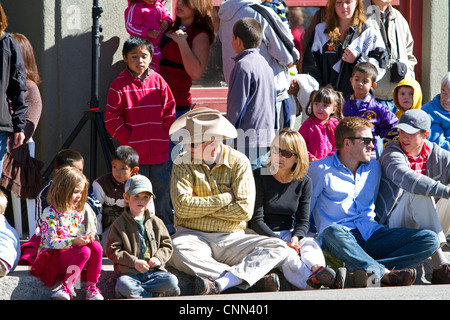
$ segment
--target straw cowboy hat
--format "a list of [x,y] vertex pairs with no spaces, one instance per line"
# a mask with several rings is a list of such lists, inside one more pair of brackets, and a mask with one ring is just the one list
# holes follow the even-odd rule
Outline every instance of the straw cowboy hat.
[[200,107],[186,113],[175,121],[170,128],[169,134],[175,143],[183,144],[187,144],[204,142],[219,138],[219,140],[229,139],[233,139],[237,138],[237,133],[236,129],[225,117],[221,115],[219,111],[206,107]]

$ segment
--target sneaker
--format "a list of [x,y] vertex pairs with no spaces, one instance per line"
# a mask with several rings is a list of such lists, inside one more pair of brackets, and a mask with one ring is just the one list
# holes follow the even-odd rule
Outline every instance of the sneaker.
[[395,270],[391,270],[389,274],[389,277],[388,284],[392,286],[410,286],[415,282],[417,273],[416,269],[410,268],[406,268],[408,269]]
[[0,260],[0,277],[2,277],[6,276],[9,272],[9,268],[7,266],[6,262],[4,262],[1,258]]
[[104,300],[104,298],[101,293],[101,291],[95,286],[97,285],[90,285],[86,287],[86,300]]
[[51,295],[51,298],[54,300],[70,300],[72,296],[71,290],[67,288],[67,286],[63,284],[62,286]]
[[431,281],[432,284],[450,284],[450,267],[447,263],[446,265],[441,266],[441,268],[433,270]]
[[194,295],[210,295],[219,294],[220,292],[220,287],[217,282],[213,280],[197,276],[194,281]]
[[322,285],[323,286],[328,287],[332,287],[335,283],[336,274],[334,270],[328,267],[320,267],[320,268],[310,275],[308,279],[307,280],[307,284],[311,287],[315,289],[320,289]]
[[278,275],[276,273],[272,273],[263,277],[247,290],[247,292],[276,292],[280,290],[280,283]]

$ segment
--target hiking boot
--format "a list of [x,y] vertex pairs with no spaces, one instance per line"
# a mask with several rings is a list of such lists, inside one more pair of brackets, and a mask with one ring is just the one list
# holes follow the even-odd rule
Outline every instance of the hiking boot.
[[194,295],[210,295],[219,294],[220,292],[220,287],[217,282],[213,280],[197,276],[194,281]]
[[389,274],[389,277],[388,284],[392,286],[410,286],[415,282],[417,273],[416,269],[410,268],[406,268],[408,269],[395,270],[391,270]]
[[278,275],[276,273],[272,273],[265,276],[259,280],[246,291],[249,292],[276,292],[280,290],[280,283]]
[[441,268],[433,270],[431,281],[432,284],[449,284],[450,282],[450,267],[447,263],[446,265],[441,266]]
[[315,289],[320,289],[322,285],[323,286],[328,287],[332,287],[335,283],[336,274],[334,270],[328,267],[320,267],[320,268],[310,275],[308,279],[307,280],[307,285]]
[[90,285],[86,287],[86,300],[104,300],[104,298],[99,290],[96,285]]

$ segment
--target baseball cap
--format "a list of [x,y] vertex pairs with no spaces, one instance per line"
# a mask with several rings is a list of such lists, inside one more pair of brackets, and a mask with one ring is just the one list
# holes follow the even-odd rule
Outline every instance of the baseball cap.
[[131,177],[126,181],[124,189],[125,193],[130,193],[128,194],[134,195],[143,192],[150,192],[154,197],[152,185],[150,181],[146,176],[140,175],[135,175]]
[[420,131],[420,130],[429,131],[431,126],[431,120],[428,114],[424,111],[420,109],[414,109],[410,110],[407,110],[401,117],[397,125],[393,127],[403,131],[409,134],[414,134]]

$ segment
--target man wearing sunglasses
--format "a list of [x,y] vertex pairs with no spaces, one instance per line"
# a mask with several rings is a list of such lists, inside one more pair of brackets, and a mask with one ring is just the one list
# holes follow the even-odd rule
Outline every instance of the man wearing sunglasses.
[[358,117],[345,117],[335,129],[335,138],[337,151],[334,155],[311,163],[308,174],[313,182],[313,189],[311,201],[311,211],[318,230],[318,239],[321,243],[322,249],[345,263],[353,287],[362,287],[378,285],[382,282],[387,285],[402,286],[412,285],[416,278],[416,269],[411,269],[436,252],[439,246],[439,241],[436,234],[430,230],[399,228],[388,228],[375,222],[375,201],[379,190],[381,167],[377,160],[370,158],[373,147],[372,124],[366,119]]
[[[387,144],[379,160],[382,167],[382,178],[375,211],[380,222],[390,227],[400,227],[423,228],[434,231],[438,236],[442,247],[447,242],[446,237],[450,231],[450,152],[427,140],[430,133],[431,119],[425,111],[418,109],[406,111],[400,119],[399,123],[395,126],[399,132],[398,138]],[[431,280],[432,284],[450,284],[450,264],[440,248],[432,257],[433,269]]]
[[254,180],[250,162],[246,156],[223,143],[223,139],[234,139],[238,136],[235,127],[217,111],[207,108],[198,108],[191,111],[176,120],[169,131],[173,141],[176,135],[187,149],[174,160],[171,179],[170,191],[175,214],[174,219],[176,232],[172,237],[174,252],[169,264],[183,272],[196,277],[194,284],[194,294],[217,294],[233,287],[255,291],[279,291],[279,279],[275,273],[265,275],[283,263],[288,254],[288,246],[280,239],[245,233],[248,222],[253,214],[256,193]]

